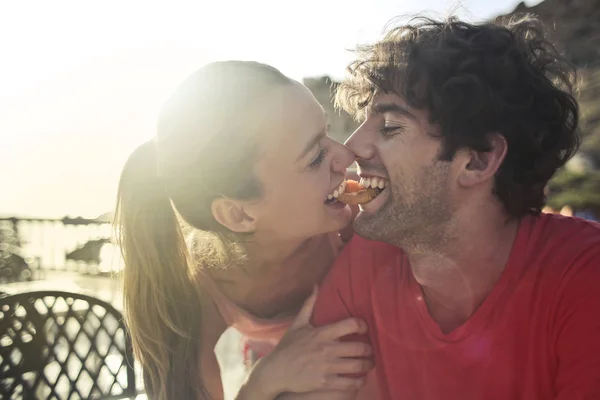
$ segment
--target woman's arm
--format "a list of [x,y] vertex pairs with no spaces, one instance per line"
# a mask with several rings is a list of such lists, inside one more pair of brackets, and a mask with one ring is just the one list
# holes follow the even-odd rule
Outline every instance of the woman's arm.
[[[274,400],[284,393],[298,393],[319,392],[333,390],[353,392],[362,386],[364,379],[349,377],[340,375],[351,375],[364,376],[372,367],[372,361],[365,358],[371,356],[371,348],[367,343],[342,341],[338,339],[349,335],[365,333],[367,327],[363,321],[353,318],[349,318],[332,324],[317,328],[312,327],[309,323],[317,296],[316,289],[306,302],[289,330],[272,352],[257,363],[242,386],[235,399],[240,400]],[[204,302],[202,341],[200,359],[200,369],[202,385],[212,399],[223,400],[224,396],[220,369],[214,350],[217,343],[227,326],[213,303]]]
[[257,363],[235,400],[273,400],[285,393],[302,393],[328,391],[332,390],[352,393],[360,388],[364,382],[364,376],[373,366],[372,361],[366,358],[371,356],[371,347],[367,343],[340,341],[340,338],[355,334],[365,334],[367,327],[364,322],[354,318],[350,318],[318,328],[312,327],[309,322],[316,299],[316,289],[306,302],[290,329],[272,352]]
[[203,386],[209,395],[211,400],[223,400],[224,396],[221,375],[220,368],[214,351],[203,352],[201,356],[200,363],[201,378],[203,383]]

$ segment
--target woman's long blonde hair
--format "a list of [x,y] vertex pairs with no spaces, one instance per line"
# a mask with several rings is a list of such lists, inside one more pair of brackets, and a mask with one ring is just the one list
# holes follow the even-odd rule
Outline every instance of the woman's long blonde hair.
[[[115,217],[119,243],[124,257],[124,309],[136,356],[142,366],[145,387],[149,398],[162,400],[207,399],[199,368],[201,306],[199,289],[195,281],[198,268],[222,264],[235,257],[237,238],[214,220],[211,211],[212,201],[220,195],[240,199],[260,197],[262,188],[252,172],[256,154],[257,142],[254,138],[260,126],[249,126],[247,115],[273,87],[293,82],[273,67],[253,62],[230,61],[208,64],[186,80],[167,103],[161,114],[156,138],[138,147],[126,162],[120,179]],[[198,238],[201,251],[197,260],[192,261],[185,242],[180,219],[192,228],[203,232]]]

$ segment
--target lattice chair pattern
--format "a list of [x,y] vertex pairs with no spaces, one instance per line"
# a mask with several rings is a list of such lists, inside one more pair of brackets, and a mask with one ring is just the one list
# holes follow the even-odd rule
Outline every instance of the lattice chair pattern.
[[0,298],[0,399],[106,399],[132,396],[136,394],[133,354],[130,341],[121,313],[108,303],[86,295],[57,291],[40,291],[23,293]]

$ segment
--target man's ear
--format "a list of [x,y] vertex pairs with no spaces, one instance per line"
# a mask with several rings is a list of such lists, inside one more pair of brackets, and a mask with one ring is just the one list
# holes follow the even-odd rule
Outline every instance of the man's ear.
[[211,209],[213,216],[219,223],[233,232],[240,233],[249,233],[254,231],[256,227],[256,218],[244,207],[245,203],[242,201],[223,197],[219,197],[212,202]]
[[470,149],[464,150],[466,157],[464,157],[464,163],[459,175],[459,184],[465,187],[474,186],[478,184],[489,180],[493,178],[500,167],[506,156],[507,150],[507,143],[505,137],[497,133],[487,135],[491,150],[486,152],[480,152]]

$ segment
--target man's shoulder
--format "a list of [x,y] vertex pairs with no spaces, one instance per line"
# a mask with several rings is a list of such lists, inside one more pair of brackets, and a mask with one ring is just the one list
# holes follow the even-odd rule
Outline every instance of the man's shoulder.
[[535,247],[555,257],[564,258],[578,258],[583,254],[593,253],[600,254],[600,223],[579,218],[573,217],[568,217],[552,214],[547,214],[537,217],[537,222],[533,232],[534,243]]
[[543,230],[548,231],[557,231],[566,230],[579,233],[597,238],[600,237],[600,223],[595,221],[588,220],[577,217],[571,217],[558,214],[542,214],[536,218],[539,220]]
[[542,273],[550,278],[556,278],[563,285],[569,285],[572,280],[590,279],[600,282],[600,224],[590,221],[578,218],[555,215],[543,215],[538,217],[530,238],[532,242],[528,248],[528,258],[532,264],[536,264]]

